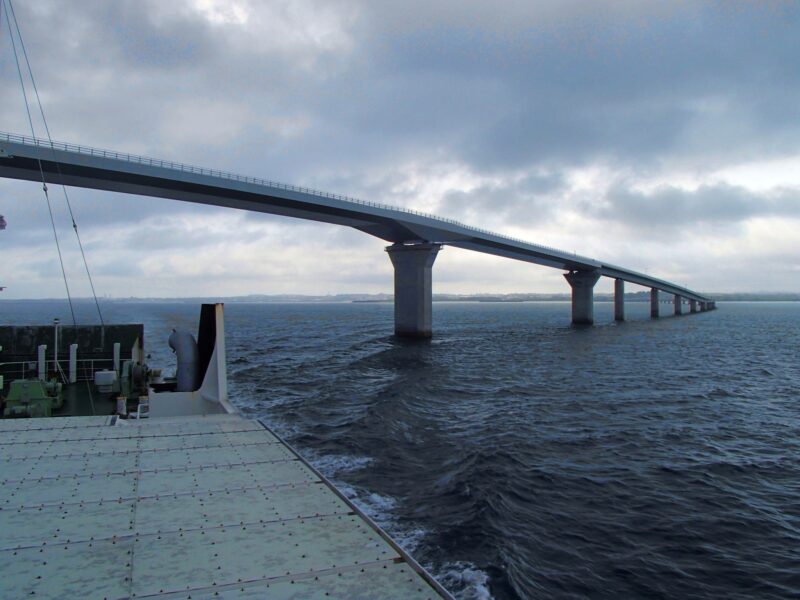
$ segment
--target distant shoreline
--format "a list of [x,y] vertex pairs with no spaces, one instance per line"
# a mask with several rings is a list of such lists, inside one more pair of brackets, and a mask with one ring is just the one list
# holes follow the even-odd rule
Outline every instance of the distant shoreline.
[[[170,302],[183,303],[222,302],[231,304],[240,303],[272,303],[276,304],[295,303],[393,303],[392,294],[342,294],[319,296],[313,295],[287,294],[285,295],[256,295],[225,297],[176,297],[142,298],[135,297],[119,298],[99,298],[101,303],[131,302],[146,303]],[[530,302],[570,302],[570,294],[543,294],[537,293],[519,294],[433,294],[433,302],[515,303]],[[800,302],[800,293],[786,293],[711,293],[707,295],[719,302]],[[650,302],[650,296],[648,291],[625,293],[625,302]],[[44,302],[65,301],[64,298],[23,299],[12,299],[4,298],[0,294],[0,302]],[[595,300],[599,302],[613,302],[613,293],[595,293]],[[73,302],[94,302],[89,298],[73,298]],[[661,293],[661,299],[665,301],[671,299],[671,294]]]

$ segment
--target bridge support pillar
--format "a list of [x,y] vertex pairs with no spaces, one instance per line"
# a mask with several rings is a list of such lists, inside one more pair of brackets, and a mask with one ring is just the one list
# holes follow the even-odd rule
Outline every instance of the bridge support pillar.
[[624,280],[616,278],[615,280],[614,293],[614,312],[616,321],[624,321]]
[[697,301],[693,299],[692,299],[690,300],[689,301],[689,305],[690,313],[694,313],[698,312],[697,307]]
[[651,288],[650,295],[650,314],[651,318],[659,318],[659,290],[656,288]]
[[394,301],[395,335],[403,337],[430,338],[432,334],[432,267],[441,245],[437,244],[423,243],[412,245],[405,245],[398,243],[385,248],[394,267]]
[[682,314],[682,298],[680,295],[676,294],[674,296],[674,313],[677,317],[678,316]]
[[593,324],[593,289],[600,276],[599,272],[593,270],[591,271],[573,271],[564,275],[566,279],[572,288],[572,324]]

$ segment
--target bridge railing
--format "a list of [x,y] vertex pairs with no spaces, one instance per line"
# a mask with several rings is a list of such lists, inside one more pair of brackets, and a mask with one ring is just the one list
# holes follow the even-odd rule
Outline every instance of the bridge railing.
[[56,150],[76,153],[171,169],[186,172],[276,188],[294,192],[305,193],[354,204],[410,214],[457,226],[472,231],[541,249],[566,256],[572,256],[575,260],[596,263],[596,260],[541,244],[535,244],[520,238],[500,234],[481,228],[465,224],[459,221],[408,208],[373,202],[330,192],[222,171],[130,154],[67,143],[53,141],[12,133],[0,132],[0,140]]

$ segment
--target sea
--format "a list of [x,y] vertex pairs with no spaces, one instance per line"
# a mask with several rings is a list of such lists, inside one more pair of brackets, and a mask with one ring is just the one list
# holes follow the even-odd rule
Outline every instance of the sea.
[[[380,303],[232,303],[225,306],[230,398],[243,413],[263,420],[291,443],[460,599],[575,598],[800,598],[800,303],[720,303],[713,312],[650,320],[648,303],[627,303],[627,322],[614,324],[611,303],[597,303],[595,327],[571,326],[567,302],[479,303],[440,302],[434,305],[434,338],[429,341],[405,341],[392,337],[393,306]],[[106,321],[144,323],[150,364],[175,368],[166,340],[172,327],[195,330],[200,308],[194,302],[104,302]],[[0,324],[70,322],[63,301],[5,301],[0,302]],[[92,322],[92,303],[77,303],[78,321]]]

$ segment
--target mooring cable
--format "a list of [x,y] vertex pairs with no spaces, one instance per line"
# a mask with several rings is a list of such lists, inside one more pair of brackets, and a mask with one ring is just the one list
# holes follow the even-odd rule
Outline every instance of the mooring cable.
[[[37,159],[45,198],[47,205],[55,241],[62,274],[65,285],[68,303],[74,326],[77,326],[75,314],[68,283],[53,213],[41,159]],[[32,137],[36,137],[35,130],[29,105],[28,99],[13,33],[11,26],[11,18],[13,18],[13,8],[11,14],[9,14],[9,8],[6,4],[6,22],[12,47],[14,58],[17,69],[27,115]],[[10,2],[10,0],[3,0],[4,5],[6,1]]]
[[[17,20],[12,0],[7,0],[11,13],[15,27],[34,92],[53,157],[59,179],[61,180],[61,172],[59,162],[57,161],[54,147],[48,124],[35,80],[22,35]],[[61,186],[64,196],[74,231],[77,239],[85,269],[101,325],[104,326],[104,321],[88,264],[79,232],[66,187],[62,182]]]

